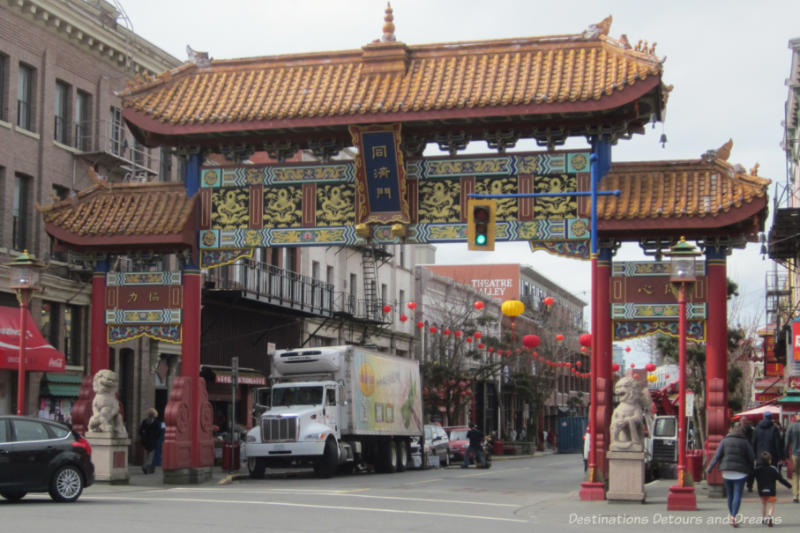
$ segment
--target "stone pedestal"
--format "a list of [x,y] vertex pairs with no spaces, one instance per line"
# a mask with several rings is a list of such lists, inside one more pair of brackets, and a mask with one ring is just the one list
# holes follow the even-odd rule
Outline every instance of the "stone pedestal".
[[125,484],[129,483],[128,464],[128,448],[131,442],[129,438],[120,438],[114,437],[107,433],[87,432],[86,437],[92,448],[92,461],[95,467],[95,480],[99,482],[108,482],[112,484]]
[[212,476],[212,471],[211,467],[201,467],[197,468],[188,468],[172,469],[170,470],[164,469],[163,474],[163,482],[166,484],[196,484],[203,483],[210,480]]
[[645,480],[645,464],[643,451],[612,451],[608,452],[607,456],[609,463],[609,486],[605,497],[609,501],[619,500],[624,501],[638,501],[644,503],[646,495],[644,486]]

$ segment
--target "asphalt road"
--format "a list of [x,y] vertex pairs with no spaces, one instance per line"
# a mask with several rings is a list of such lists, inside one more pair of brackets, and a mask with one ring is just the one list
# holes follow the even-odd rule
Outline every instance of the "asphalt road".
[[[548,455],[496,461],[490,470],[451,468],[409,471],[397,474],[358,474],[321,480],[308,471],[287,476],[273,475],[261,480],[239,477],[224,485],[217,482],[190,486],[164,486],[157,475],[142,477],[125,486],[96,485],[87,489],[76,504],[53,504],[47,495],[30,495],[16,504],[0,503],[0,523],[3,531],[76,533],[89,531],[193,533],[231,531],[278,531],[282,532],[333,531],[390,533],[394,532],[581,531],[637,532],[645,529],[705,531],[727,526],[716,522],[726,516],[724,500],[709,500],[698,486],[698,512],[667,513],[665,504],[669,481],[663,480],[647,487],[647,503],[581,502],[577,495],[584,474],[579,455]],[[776,527],[795,528],[800,524],[800,505],[792,503],[788,490],[779,487]],[[760,516],[760,502],[750,496],[743,505],[743,513]]]

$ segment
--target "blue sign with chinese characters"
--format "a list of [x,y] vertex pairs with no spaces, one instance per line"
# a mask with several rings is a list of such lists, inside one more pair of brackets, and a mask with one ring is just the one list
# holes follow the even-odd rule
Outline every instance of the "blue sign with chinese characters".
[[357,223],[389,223],[394,222],[409,223],[409,214],[403,157],[400,148],[400,124],[384,126],[350,126],[354,146],[359,150],[356,162],[357,197]]

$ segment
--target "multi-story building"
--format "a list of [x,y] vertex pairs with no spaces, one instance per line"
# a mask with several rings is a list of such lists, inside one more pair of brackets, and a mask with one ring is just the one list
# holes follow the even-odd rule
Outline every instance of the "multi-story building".
[[[149,77],[181,64],[177,59],[130,31],[125,15],[105,0],[22,0],[0,4],[0,263],[5,264],[27,249],[45,264],[41,292],[34,295],[31,310],[36,323],[50,343],[66,356],[66,373],[27,372],[25,413],[67,418],[82,376],[86,372],[90,325],[89,314],[91,266],[81,256],[54,251],[36,207],[71,198],[91,185],[89,167],[111,182],[150,180],[176,180],[181,173],[180,161],[168,151],[147,150],[136,142],[122,122],[120,101],[117,95],[135,75]],[[140,410],[133,400],[134,383],[144,376],[154,376],[147,356],[156,360],[161,349],[175,353],[175,348],[143,339],[115,346],[110,360],[122,376],[120,392],[128,410],[128,423],[138,418]],[[0,368],[0,414],[16,410],[16,368]],[[17,307],[15,294],[8,287],[8,269],[0,265],[0,306]],[[133,268],[133,261],[119,257],[115,268]]]
[[785,108],[784,130],[781,145],[785,153],[787,173],[785,184],[777,184],[776,205],[773,223],[767,241],[769,257],[776,262],[772,272],[767,273],[766,294],[767,328],[763,331],[764,345],[764,378],[760,382],[763,386],[755,386],[756,401],[767,394],[780,395],[786,390],[800,388],[800,360],[793,358],[792,323],[798,318],[800,305],[800,238],[800,141],[800,37],[789,41],[788,45],[792,53],[789,75],[786,81],[788,92]]
[[[583,316],[584,301],[530,267],[517,264],[474,264],[470,265],[428,265],[424,267],[441,276],[448,277],[473,290],[482,297],[495,303],[498,307],[506,300],[521,300],[525,307],[525,312],[514,320],[496,313],[503,320],[498,323],[516,339],[512,350],[519,348],[521,338],[527,333],[539,335],[543,342],[539,350],[548,359],[572,364],[577,363],[588,371],[589,359],[585,352],[581,352],[578,343],[579,334],[586,331]],[[536,425],[540,431],[545,428],[552,433],[555,429],[555,423],[558,416],[584,415],[589,402],[589,381],[575,375],[568,366],[555,367],[555,384],[539,412],[532,412],[529,406],[507,388],[505,392],[500,392],[500,435],[510,434],[512,430],[519,432],[530,425],[532,417],[538,417]],[[553,341],[560,334],[564,336],[562,341]],[[530,371],[537,369],[536,365],[532,365]]]

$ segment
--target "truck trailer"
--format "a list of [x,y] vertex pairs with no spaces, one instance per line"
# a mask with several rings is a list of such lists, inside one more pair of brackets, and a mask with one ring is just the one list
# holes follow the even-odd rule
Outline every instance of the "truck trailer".
[[423,431],[420,377],[418,361],[385,354],[354,346],[325,347],[276,351],[272,357],[270,405],[259,417],[258,423],[247,433],[245,449],[250,477],[263,477],[266,468],[289,466],[312,466],[319,477],[329,477],[338,472],[348,473],[371,464],[376,471],[390,473],[406,470],[409,460],[409,445],[412,438],[421,436]]

